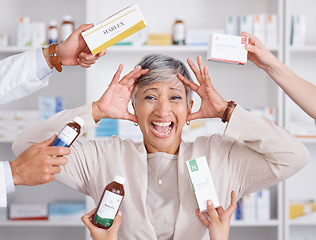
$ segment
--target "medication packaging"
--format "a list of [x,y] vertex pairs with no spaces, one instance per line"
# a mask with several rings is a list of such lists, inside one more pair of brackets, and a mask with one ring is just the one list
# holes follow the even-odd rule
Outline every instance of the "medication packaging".
[[200,212],[207,212],[207,200],[212,200],[213,204],[215,208],[219,207],[220,205],[210,172],[205,156],[191,160],[186,161],[186,165],[190,176],[190,178],[195,195]]
[[207,54],[207,60],[239,64],[243,65],[247,63],[247,51],[245,46],[248,42],[248,38],[239,36],[235,36],[223,34],[214,33],[210,35],[209,40]]
[[137,5],[136,4],[122,10],[106,19],[102,22],[96,25],[90,29],[82,33],[82,35],[86,42],[90,50],[94,55],[122,40],[146,27],[147,24],[142,15]]

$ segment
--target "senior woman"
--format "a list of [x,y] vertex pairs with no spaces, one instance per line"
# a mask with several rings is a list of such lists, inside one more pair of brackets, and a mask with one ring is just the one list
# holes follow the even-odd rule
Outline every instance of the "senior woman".
[[[90,196],[98,203],[105,185],[112,181],[115,174],[119,174],[127,179],[125,186],[125,196],[120,209],[125,215],[119,230],[119,239],[125,240],[136,239],[173,239],[204,240],[209,239],[208,229],[199,220],[195,212],[197,205],[184,161],[206,156],[220,203],[225,209],[230,203],[231,191],[235,191],[238,199],[247,194],[272,185],[294,174],[307,163],[309,155],[305,147],[287,131],[277,126],[268,119],[255,116],[238,105],[228,103],[213,87],[206,67],[198,56],[198,67],[188,58],[188,63],[195,75],[199,84],[192,82],[188,71],[182,62],[168,56],[157,54],[153,54],[143,57],[136,68],[120,80],[120,74],[124,66],[120,65],[108,88],[99,100],[76,109],[63,111],[42,122],[20,135],[13,145],[14,150],[17,155],[32,144],[39,142],[59,132],[62,127],[76,116],[82,117],[85,121],[83,132],[96,127],[98,122],[103,118],[127,119],[140,126],[143,136],[143,142],[136,143],[129,139],[123,140],[116,136],[110,138],[90,141],[82,139],[75,141],[71,148],[71,153],[68,157],[68,163],[56,177],[58,181]],[[182,129],[185,123],[198,118],[219,118],[228,123],[224,135],[201,136],[192,142],[185,142],[181,140]],[[191,98],[190,89],[196,92],[201,98],[201,108],[195,113],[191,112],[193,102]],[[131,98],[134,109],[134,115],[128,111],[128,104]]]

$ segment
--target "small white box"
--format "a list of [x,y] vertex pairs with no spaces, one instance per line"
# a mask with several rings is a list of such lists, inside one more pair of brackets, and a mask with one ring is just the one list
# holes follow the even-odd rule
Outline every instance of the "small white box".
[[239,64],[243,65],[247,63],[247,54],[248,52],[245,47],[248,42],[248,38],[239,36],[235,36],[224,34],[214,33],[210,35],[207,53],[207,60]]
[[147,24],[142,15],[137,5],[136,4],[122,10],[106,19],[102,23],[97,24],[92,28],[82,33],[82,35],[92,53],[96,54],[105,49],[117,43],[131,35],[139,31],[147,26]]
[[242,198],[242,220],[250,220],[248,221],[256,220],[256,193],[250,193],[252,194],[248,194]]
[[269,48],[274,48],[278,47],[278,30],[277,32],[278,26],[278,19],[277,14],[268,14],[266,20],[267,20],[266,27],[266,46]]
[[220,205],[216,192],[208,165],[205,156],[191,160],[186,161],[186,165],[190,176],[190,178],[195,195],[200,212],[207,212],[207,200],[212,200],[213,204],[215,208],[219,207]]
[[259,191],[255,194],[257,194],[257,220],[269,220],[271,219],[270,212],[270,190],[268,189],[264,189],[260,191]]
[[10,219],[13,220],[47,220],[48,218],[48,209],[47,204],[10,204]]
[[39,48],[45,46],[47,43],[46,39],[47,39],[46,23],[44,22],[32,22],[32,33],[31,44],[33,48]]

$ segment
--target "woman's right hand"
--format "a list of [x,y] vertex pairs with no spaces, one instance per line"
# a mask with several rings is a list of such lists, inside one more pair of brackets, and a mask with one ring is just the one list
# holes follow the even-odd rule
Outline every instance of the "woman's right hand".
[[250,40],[246,46],[247,51],[248,49],[248,60],[250,60],[251,61],[261,69],[266,70],[272,66],[275,61],[279,61],[264,45],[258,38],[246,32],[242,32],[240,36],[246,37]]
[[142,76],[148,73],[149,69],[143,70],[139,65],[133,70],[131,71],[120,80],[120,76],[124,65],[120,64],[118,69],[113,78],[110,84],[105,92],[99,100],[93,103],[92,108],[92,115],[96,123],[103,118],[122,119],[137,122],[136,116],[132,114],[128,111],[128,104],[131,98],[132,93],[135,87],[135,81]]

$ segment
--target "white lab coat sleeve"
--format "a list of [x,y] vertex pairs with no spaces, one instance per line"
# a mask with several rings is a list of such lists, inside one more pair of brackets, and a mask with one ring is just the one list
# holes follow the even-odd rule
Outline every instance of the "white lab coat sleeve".
[[38,78],[37,60],[35,54],[35,50],[31,50],[23,53],[14,55],[10,57],[4,59],[0,61],[0,104],[4,104],[11,101],[24,97],[48,85],[48,76],[43,79],[42,80]]

